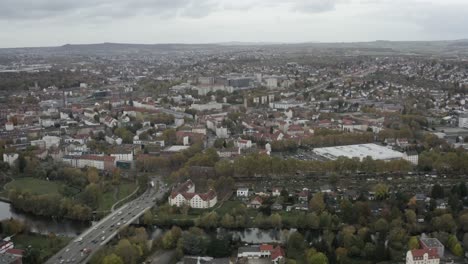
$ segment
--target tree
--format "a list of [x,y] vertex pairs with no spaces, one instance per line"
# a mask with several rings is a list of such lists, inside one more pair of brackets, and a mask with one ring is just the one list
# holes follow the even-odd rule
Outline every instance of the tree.
[[319,252],[310,257],[307,261],[307,263],[312,264],[328,264],[328,259],[326,255],[320,252]]
[[431,197],[434,199],[440,199],[444,198],[444,191],[442,187],[438,184],[435,184],[432,188],[431,193]]
[[299,232],[295,232],[290,235],[288,240],[287,243],[287,254],[288,258],[292,258],[295,259],[302,255],[304,251],[305,247],[305,243],[304,238]]
[[204,231],[198,228],[192,228],[187,232],[183,233],[183,234],[179,243],[180,243],[182,249],[185,254],[194,255],[205,255],[209,245],[209,239],[204,232]]
[[464,232],[468,232],[468,213],[464,213],[466,214],[462,214],[459,218],[460,227]]
[[102,195],[102,192],[97,184],[91,183],[85,188],[85,189],[81,196],[84,203],[93,208],[96,208]]
[[118,185],[120,184],[121,174],[121,170],[119,168],[115,168],[113,171],[112,178],[112,184],[114,185]]
[[419,247],[419,241],[417,237],[416,236],[412,236],[412,238],[411,236],[408,242],[408,246],[409,250],[418,249]]
[[162,138],[165,142],[165,144],[169,145],[173,145],[176,144],[177,139],[176,134],[176,130],[174,129],[165,129],[167,130],[163,131]]
[[92,167],[89,167],[87,170],[87,178],[89,183],[97,183],[99,180],[99,173],[97,169]]
[[27,163],[26,159],[23,154],[20,154],[18,158],[17,165],[18,163],[18,169],[20,173],[24,173],[25,169],[27,165]]
[[325,209],[324,194],[320,192],[319,193],[315,193],[309,203],[309,208],[315,212],[320,213]]
[[230,247],[230,242],[229,238],[225,236],[225,237],[218,239],[220,238],[212,238],[209,245],[207,252],[208,255],[217,258],[227,257],[229,256],[231,252]]
[[153,224],[153,221],[154,217],[151,211],[152,210],[148,210],[144,213],[143,218],[143,222],[145,225],[149,225]]
[[452,232],[455,230],[456,226],[456,224],[453,218],[452,214],[443,214],[443,215],[436,217],[433,218],[432,221],[433,226],[435,230],[448,232]]
[[116,255],[117,254],[112,253],[112,254],[105,256],[103,260],[102,259],[102,264],[124,264],[123,259]]
[[218,216],[216,212],[211,212],[203,214],[198,220],[197,218],[197,226],[203,227],[206,228],[214,228],[218,226]]
[[141,256],[139,250],[133,245],[132,245],[128,239],[124,239],[120,240],[115,248],[115,253],[122,259],[123,263],[130,264],[136,264],[140,256]]
[[277,213],[270,215],[270,220],[271,224],[273,227],[278,229],[281,228],[282,224],[282,220],[281,215],[280,215]]
[[178,227],[174,226],[171,230],[167,231],[163,236],[162,241],[162,247],[165,249],[172,249],[176,247],[178,241],[182,234],[182,230]]
[[376,198],[380,200],[383,200],[387,198],[389,193],[389,187],[387,185],[383,184],[377,184],[374,188]]
[[374,223],[374,229],[378,232],[386,233],[389,229],[389,225],[387,221],[385,219],[381,218]]
[[223,217],[221,221],[221,226],[228,229],[236,227],[235,226],[235,218],[229,214],[227,212]]

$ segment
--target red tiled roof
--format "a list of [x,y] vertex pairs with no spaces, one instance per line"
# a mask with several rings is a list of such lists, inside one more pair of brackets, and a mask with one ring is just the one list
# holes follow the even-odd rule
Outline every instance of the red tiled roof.
[[271,251],[269,252],[273,251],[273,245],[266,244],[262,244],[261,246],[260,244],[260,251]]
[[411,251],[413,258],[422,258],[427,252],[429,260],[430,259],[434,259],[439,258],[438,253],[436,249],[417,249]]
[[202,200],[207,201],[212,200],[216,195],[215,191],[211,190],[210,190],[206,193],[202,194],[198,194]]
[[79,158],[79,159],[94,160],[98,161],[102,161],[107,162],[105,161],[112,162],[115,160],[115,157],[109,156],[104,156],[88,155],[84,155],[80,157]]
[[20,256],[22,256],[24,251],[19,249],[9,249],[5,252],[15,255]]
[[275,247],[271,254],[271,260],[274,261],[279,258],[285,257],[284,256],[285,254],[283,249],[279,246]]
[[251,202],[251,203],[256,202],[261,203],[259,204],[263,204],[263,202],[262,198],[261,198],[258,196],[256,196]]

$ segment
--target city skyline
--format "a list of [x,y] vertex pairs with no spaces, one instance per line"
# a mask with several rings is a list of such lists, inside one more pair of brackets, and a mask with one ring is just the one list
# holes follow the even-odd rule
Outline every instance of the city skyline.
[[60,46],[68,43],[75,44],[111,42],[116,43],[140,43],[144,44],[167,43],[221,43],[234,41],[243,42],[269,42],[292,43],[317,42],[362,42],[378,40],[403,41],[467,39],[468,35],[464,29],[464,25],[468,24],[468,19],[464,14],[468,13],[468,3],[460,0],[437,1],[433,0],[390,1],[386,0],[345,0],[311,1],[294,0],[282,1],[256,1],[246,0],[233,2],[224,0],[211,0],[195,1],[189,0],[167,1],[126,0],[112,1],[105,0],[72,2],[43,0],[32,3],[25,1],[10,2],[3,0],[0,3],[0,25],[4,31],[0,44],[0,48],[19,47]]

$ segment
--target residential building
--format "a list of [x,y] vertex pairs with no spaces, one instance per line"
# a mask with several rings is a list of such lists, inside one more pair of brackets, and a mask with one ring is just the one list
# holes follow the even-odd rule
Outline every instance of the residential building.
[[3,161],[7,163],[11,166],[14,166],[16,161],[18,160],[19,156],[19,154],[15,153],[4,153],[3,156]]
[[420,244],[422,249],[436,250],[437,253],[439,257],[443,257],[444,255],[444,245],[436,238],[429,238],[424,235],[420,239]]
[[277,264],[284,263],[285,257],[285,253],[283,249],[279,246],[275,246],[267,244],[260,245],[256,245],[240,247],[238,250],[237,258],[239,259],[243,258],[248,259],[269,259],[272,263]]
[[195,185],[190,179],[184,183],[174,188],[170,195],[168,199],[169,205],[179,207],[186,205],[192,208],[200,209],[204,209],[213,207],[217,202],[217,195],[214,190],[210,190],[205,193],[195,193]]
[[53,147],[58,148],[60,145],[61,138],[56,136],[45,136],[41,139],[45,142],[45,145],[46,149],[49,149]]
[[259,208],[263,205],[263,199],[261,197],[257,196],[253,198],[247,205],[248,208],[258,209]]
[[73,167],[79,168],[92,167],[93,167],[99,170],[105,170],[110,171],[114,169],[115,167],[115,157],[108,156],[88,155],[84,155],[80,156],[64,156],[62,159],[63,162]]
[[437,255],[437,250],[429,249],[414,249],[416,250],[411,250],[407,252],[406,259],[406,264],[439,264],[440,262],[440,258],[438,254]]
[[238,188],[236,192],[236,196],[239,197],[249,197],[250,193],[249,192],[249,188]]
[[250,140],[239,139],[234,142],[234,145],[240,149],[248,149],[252,147],[252,141]]

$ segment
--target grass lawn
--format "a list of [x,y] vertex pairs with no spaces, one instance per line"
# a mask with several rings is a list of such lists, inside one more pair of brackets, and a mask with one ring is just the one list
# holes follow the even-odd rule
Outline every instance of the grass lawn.
[[104,193],[100,202],[99,206],[97,210],[99,211],[103,211],[110,210],[113,204],[129,195],[134,192],[138,185],[133,182],[122,182],[120,186],[119,191],[117,194],[117,199],[114,198],[114,190],[109,191]]
[[[31,193],[40,195],[43,194],[55,194],[59,193],[59,190],[62,185],[62,183],[31,178],[18,178],[13,181],[6,184],[5,186],[6,190],[13,189],[15,188],[19,190],[29,190]],[[9,192],[5,192],[6,195]]]
[[[243,204],[241,201],[237,201],[229,200],[223,203],[222,206],[214,210],[217,214],[222,216],[227,213],[231,213],[233,209]],[[219,205],[215,205],[216,208]]]
[[14,242],[15,248],[26,250],[29,246],[40,251],[40,256],[42,260],[45,260],[57,252],[71,241],[71,238],[63,237],[56,237],[57,240],[52,243],[47,236],[31,234],[21,234],[13,237],[12,240]]

